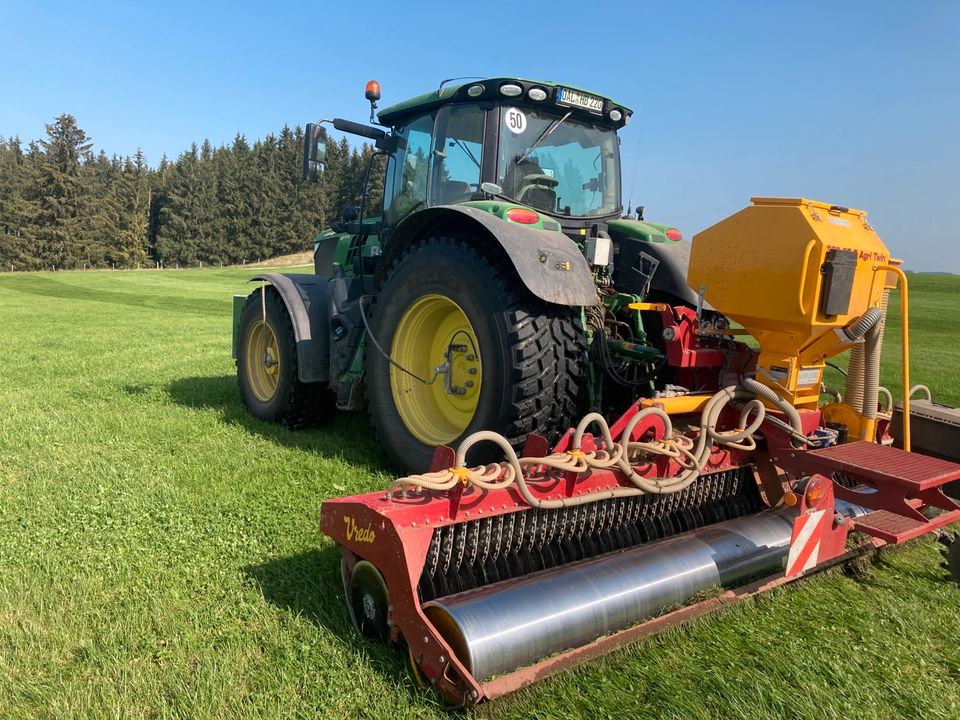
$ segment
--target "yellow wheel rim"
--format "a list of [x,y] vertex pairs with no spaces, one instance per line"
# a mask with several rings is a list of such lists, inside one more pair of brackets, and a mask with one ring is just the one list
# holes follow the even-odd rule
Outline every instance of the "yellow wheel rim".
[[431,446],[450,443],[462,434],[470,424],[476,411],[481,388],[482,369],[479,354],[480,350],[473,327],[461,307],[445,296],[433,294],[420,297],[403,314],[394,335],[391,356],[397,363],[424,380],[433,379],[438,366],[444,369],[429,386],[396,367],[390,367],[391,391],[395,406],[408,431],[419,441]]
[[269,402],[276,394],[279,383],[281,367],[281,359],[276,336],[272,328],[262,321],[258,320],[254,324],[247,337],[246,348],[246,364],[247,376],[251,390],[259,402]]

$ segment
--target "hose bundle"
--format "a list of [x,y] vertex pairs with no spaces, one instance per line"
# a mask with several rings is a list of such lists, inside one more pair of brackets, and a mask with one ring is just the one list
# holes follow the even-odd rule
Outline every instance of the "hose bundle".
[[[702,411],[699,432],[695,441],[690,437],[675,434],[670,416],[658,407],[639,410],[631,419],[616,442],[605,419],[599,413],[590,413],[582,419],[575,429],[570,450],[541,457],[519,457],[505,437],[492,431],[481,431],[466,437],[457,450],[455,466],[445,470],[412,475],[397,479],[390,486],[388,496],[426,491],[449,491],[459,484],[490,490],[515,486],[529,506],[544,509],[571,507],[605,498],[680,492],[694,482],[708,462],[715,445],[748,452],[757,448],[753,435],[766,419],[766,409],[760,397],[768,400],[784,411],[789,421],[789,431],[802,438],[799,413],[769,388],[753,380],[746,380],[743,386],[728,386],[711,397]],[[524,468],[550,469],[558,472],[580,474],[596,469],[617,469],[632,483],[630,487],[617,487],[569,498],[545,499],[535,496],[530,490]],[[466,455],[471,448],[482,442],[493,442],[503,451],[504,462],[470,468],[465,466]],[[677,476],[645,478],[634,467],[647,466],[657,457],[668,457],[683,468]],[[631,439],[636,426],[650,417],[658,418],[664,426],[663,438],[651,441],[635,441]],[[730,402],[742,402],[738,428],[721,432],[716,429],[720,414]],[[592,451],[582,450],[583,435],[590,426],[596,426],[602,439],[602,447]]]

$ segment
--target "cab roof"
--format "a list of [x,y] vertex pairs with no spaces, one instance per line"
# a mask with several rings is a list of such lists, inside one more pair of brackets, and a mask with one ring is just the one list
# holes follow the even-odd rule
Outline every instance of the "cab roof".
[[[378,113],[379,122],[383,125],[392,126],[400,124],[406,119],[435,109],[443,105],[458,102],[472,102],[502,100],[513,103],[541,107],[558,106],[570,111],[604,121],[616,127],[622,127],[634,111],[606,96],[567,84],[510,77],[499,77],[452,82],[444,81],[438,89],[386,107]],[[560,102],[558,96],[561,89],[574,91],[602,99],[602,111],[589,110]],[[528,93],[535,88],[543,89],[545,97],[541,102],[531,99]],[[507,96],[500,89],[507,85],[514,85],[521,89],[520,93]],[[615,121],[610,118],[610,110],[620,110],[621,120]],[[476,85],[483,89],[475,90]]]

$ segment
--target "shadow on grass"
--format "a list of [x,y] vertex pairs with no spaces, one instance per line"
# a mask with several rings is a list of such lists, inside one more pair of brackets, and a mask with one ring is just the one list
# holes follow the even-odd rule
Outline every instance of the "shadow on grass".
[[276,559],[243,568],[244,572],[256,582],[263,597],[271,604],[323,627],[347,642],[361,642],[350,621],[344,601],[340,570],[340,552],[334,545],[328,545],[324,548],[310,550],[293,556]]
[[[391,682],[405,688],[412,703],[442,708],[438,697],[429,692],[419,689],[407,663],[405,649],[385,647],[364,638],[353,628],[346,607],[340,571],[340,554],[335,546],[329,545],[321,549],[317,549],[243,568],[244,573],[256,583],[265,600],[292,615],[309,621],[331,633],[346,647],[354,648],[365,655],[373,670]],[[466,716],[454,711],[453,717]]]
[[230,299],[211,299],[185,298],[169,293],[124,292],[99,288],[80,286],[31,273],[13,278],[3,284],[4,289],[27,294],[62,299],[85,301],[156,310],[195,314],[203,316],[219,316],[230,311]]
[[[338,413],[327,422],[319,426],[295,430],[257,419],[249,413],[240,400],[236,378],[231,375],[183,378],[172,382],[166,389],[169,396],[174,402],[190,408],[217,411],[225,423],[242,426],[246,430],[280,445],[315,453],[327,457],[341,457],[349,463],[362,466],[373,472],[389,470],[376,444],[365,413]],[[141,386],[125,386],[123,391],[132,395],[143,394]]]

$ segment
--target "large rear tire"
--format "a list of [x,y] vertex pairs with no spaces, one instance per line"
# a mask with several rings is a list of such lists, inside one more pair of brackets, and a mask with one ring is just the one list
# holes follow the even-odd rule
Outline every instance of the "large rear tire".
[[322,384],[300,382],[298,374],[298,362],[295,334],[285,304],[274,289],[267,287],[249,294],[241,314],[237,344],[237,374],[242,400],[252,414],[261,419],[295,428],[314,424],[331,416],[335,410],[333,394]]
[[[465,236],[437,236],[410,247],[390,268],[374,307],[371,329],[378,343],[402,369],[395,367],[369,342],[365,359],[370,415],[380,443],[390,460],[401,469],[418,473],[429,468],[436,445],[455,446],[468,435],[480,429],[500,432],[518,449],[529,433],[539,433],[553,439],[566,430],[584,406],[587,361],[585,339],[578,309],[545,303],[529,294],[513,268],[482,253],[475,242]],[[482,450],[471,461],[486,460]],[[447,365],[446,371],[436,375],[436,368]]]

